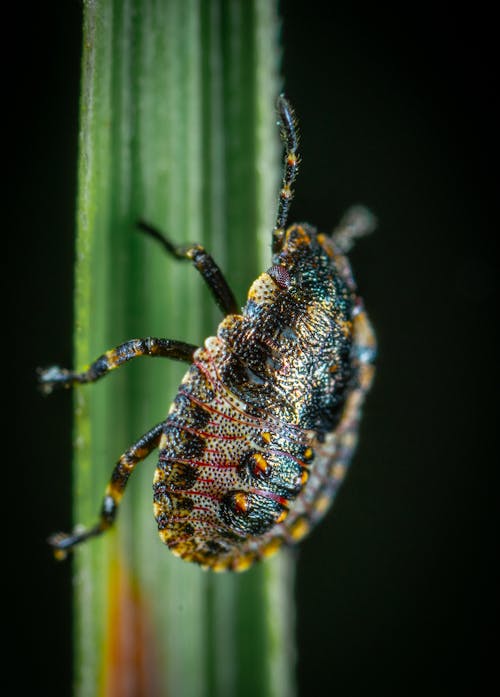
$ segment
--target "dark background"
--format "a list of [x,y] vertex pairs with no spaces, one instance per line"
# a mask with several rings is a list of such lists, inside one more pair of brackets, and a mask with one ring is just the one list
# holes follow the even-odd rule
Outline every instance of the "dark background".
[[[291,217],[330,230],[350,204],[363,201],[379,216],[377,234],[359,244],[352,256],[358,281],[378,334],[380,354],[376,383],[368,401],[359,449],[350,475],[329,517],[300,548],[297,585],[298,676],[301,697],[321,687],[324,694],[352,695],[368,689],[396,695],[435,688],[448,695],[460,688],[477,688],[493,667],[494,579],[494,465],[490,454],[497,375],[494,337],[496,268],[493,264],[498,194],[493,188],[493,136],[497,127],[493,110],[492,21],[478,6],[444,15],[429,8],[361,11],[344,5],[322,12],[316,3],[282,1],[285,88],[300,117],[302,164]],[[43,401],[34,388],[33,373],[38,364],[71,364],[72,269],[81,25],[81,7],[76,1],[31,8],[23,19],[23,37],[13,58],[20,88],[14,101],[16,144],[12,181],[14,218],[6,236],[15,249],[5,260],[16,272],[16,281],[7,285],[6,303],[16,314],[15,341],[6,345],[17,367],[13,370],[17,432],[8,449],[13,480],[8,495],[6,575],[15,580],[13,649],[26,660],[18,678],[22,694],[36,687],[52,695],[69,694],[70,565],[55,565],[40,539],[70,518],[70,414],[66,400]]]

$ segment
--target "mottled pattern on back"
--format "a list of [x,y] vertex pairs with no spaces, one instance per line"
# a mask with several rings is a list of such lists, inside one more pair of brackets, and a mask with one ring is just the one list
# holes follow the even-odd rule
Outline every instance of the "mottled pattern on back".
[[[193,365],[186,374],[165,424],[160,444],[160,460],[154,483],[155,514],[162,540],[179,556],[216,569],[245,568],[256,559],[275,551],[282,543],[298,540],[325,511],[344,472],[355,444],[355,428],[363,395],[370,380],[359,371],[373,356],[374,340],[356,295],[348,263],[331,241],[308,226],[295,226],[288,229],[282,252],[273,258],[273,266],[253,283],[241,315],[229,315],[220,323],[216,337],[207,338],[204,347],[195,353]],[[359,360],[361,346],[370,349],[363,362]]]

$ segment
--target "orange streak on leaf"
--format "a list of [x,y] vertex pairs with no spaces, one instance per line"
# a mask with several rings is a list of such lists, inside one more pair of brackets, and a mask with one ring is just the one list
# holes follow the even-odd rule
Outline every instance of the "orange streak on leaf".
[[103,694],[107,697],[165,697],[166,693],[161,675],[165,675],[165,666],[161,671],[158,659],[159,655],[150,608],[137,580],[132,577],[123,559],[118,559],[111,566],[108,597],[108,625],[106,648],[104,655],[105,664],[104,669]]

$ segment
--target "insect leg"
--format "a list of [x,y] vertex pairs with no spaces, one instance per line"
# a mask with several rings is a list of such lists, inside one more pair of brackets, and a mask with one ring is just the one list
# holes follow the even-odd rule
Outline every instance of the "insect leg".
[[296,117],[290,104],[284,96],[280,95],[277,102],[277,107],[279,114],[280,135],[285,148],[284,163],[284,170],[282,184],[279,195],[278,212],[272,238],[272,245],[273,253],[279,252],[282,246],[285,227],[288,215],[289,206],[293,196],[292,185],[296,177],[298,169],[299,159],[297,152],[299,139],[298,134]]
[[108,351],[99,357],[84,372],[75,372],[55,366],[38,370],[40,388],[46,394],[50,394],[55,387],[69,387],[78,383],[87,383],[96,381],[124,363],[138,356],[165,357],[191,363],[197,347],[183,342],[159,338],[147,337],[128,341]]
[[211,256],[201,245],[196,244],[181,246],[175,245],[159,231],[154,227],[143,221],[139,221],[138,224],[139,229],[148,234],[160,242],[169,254],[180,260],[190,260],[200,273],[207,284],[217,304],[224,314],[239,314],[239,309],[234,296],[229,286],[220,269]]
[[343,253],[348,253],[354,244],[355,239],[365,236],[373,232],[376,227],[377,222],[375,216],[365,207],[361,205],[355,205],[348,209],[341,220],[338,226],[334,231],[332,235],[334,241]]
[[76,530],[72,533],[57,533],[49,537],[47,541],[52,546],[56,558],[63,559],[72,548],[90,538],[100,535],[112,526],[116,517],[119,505],[129,478],[136,465],[158,447],[162,432],[163,423],[159,423],[145,434],[120,457],[112,473],[110,481],[106,489],[98,522],[93,527],[82,530]]

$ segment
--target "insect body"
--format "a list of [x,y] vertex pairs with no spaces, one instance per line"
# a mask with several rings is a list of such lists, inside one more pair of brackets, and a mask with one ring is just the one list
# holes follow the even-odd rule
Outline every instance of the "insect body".
[[150,226],[141,222],[141,228],[160,240],[170,254],[193,261],[226,315],[214,336],[208,338],[200,348],[180,342],[153,338],[132,340],[104,354],[82,374],[53,367],[40,373],[42,389],[94,381],[128,360],[141,355],[170,357],[190,363],[167,417],[121,456],[111,476],[97,524],[86,531],[52,536],[49,541],[58,556],[64,556],[73,546],[110,528],[129,477],[137,463],[159,447],[159,460],[154,479],[154,512],[161,540],[178,556],[214,570],[244,570],[256,560],[273,554],[281,545],[299,541],[326,512],[345,473],[356,445],[361,406],[372,382],[376,340],[356,288],[346,255],[355,237],[368,233],[374,222],[363,207],[352,208],[332,236],[321,234],[305,223],[285,227],[291,192],[297,169],[297,137],[294,113],[283,95],[278,100],[282,138],[285,145],[285,168],[273,241],[272,266],[252,283],[245,306],[239,314],[233,294],[216,264],[200,245],[177,247]]

